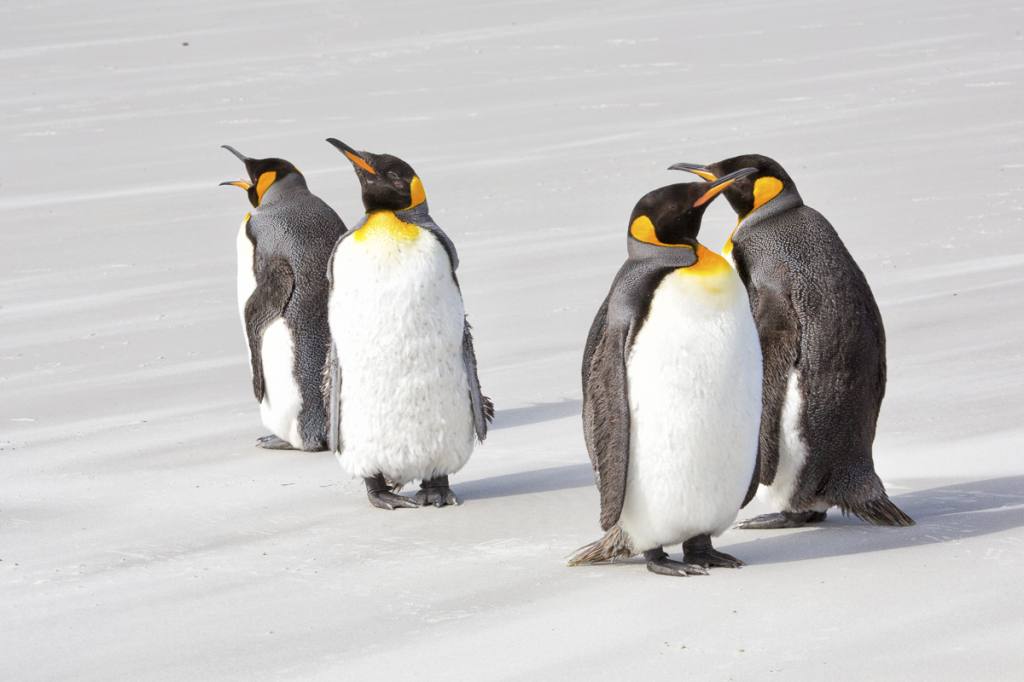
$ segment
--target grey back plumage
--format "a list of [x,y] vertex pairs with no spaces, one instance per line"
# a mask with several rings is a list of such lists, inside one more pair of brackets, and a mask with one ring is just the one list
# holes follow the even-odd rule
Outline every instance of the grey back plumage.
[[872,445],[886,381],[885,335],[880,312],[865,277],[830,223],[820,213],[804,205],[794,187],[790,188],[743,220],[733,236],[734,256],[740,276],[746,285],[762,345],[765,372],[764,409],[760,438],[762,484],[772,484],[778,468],[781,413],[791,368],[799,373],[800,391],[806,402],[799,425],[809,450],[791,505],[798,510],[820,498],[856,514],[859,505],[870,499],[887,498],[873,468]]
[[329,344],[327,317],[328,287],[326,269],[333,245],[346,228],[333,210],[307,189],[301,175],[292,174],[273,184],[265,193],[259,206],[253,210],[246,228],[247,235],[254,246],[254,271],[258,285],[245,307],[247,334],[250,340],[255,395],[259,401],[263,398],[263,373],[260,350],[263,332],[271,321],[279,316],[284,317],[292,333],[295,355],[294,375],[302,394],[303,405],[299,417],[300,432],[305,449],[322,449],[326,446],[327,416],[319,391],[320,380]]

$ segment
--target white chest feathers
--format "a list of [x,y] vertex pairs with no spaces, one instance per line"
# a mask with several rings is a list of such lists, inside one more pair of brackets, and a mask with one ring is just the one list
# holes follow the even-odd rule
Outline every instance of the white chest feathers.
[[328,309],[329,324],[341,367],[341,465],[354,476],[366,477],[381,473],[399,483],[454,473],[464,465],[473,450],[474,435],[468,378],[462,354],[465,319],[463,304],[445,249],[430,232],[399,220],[390,211],[372,214],[363,227],[339,243],[333,257],[333,284]]
[[625,500],[619,523],[638,551],[681,542],[701,533],[721,534],[734,520],[752,479],[756,456],[761,409],[762,362],[759,341],[742,281],[721,257],[700,248],[698,264],[667,275],[655,291],[647,319],[637,335],[626,365],[631,422],[630,449]]

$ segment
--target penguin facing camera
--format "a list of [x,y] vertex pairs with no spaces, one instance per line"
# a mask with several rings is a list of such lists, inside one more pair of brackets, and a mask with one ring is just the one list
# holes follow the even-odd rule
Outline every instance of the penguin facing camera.
[[[392,155],[359,152],[333,138],[327,140],[351,161],[360,183],[366,216],[336,243],[328,269],[330,284],[328,318],[332,339],[323,392],[329,411],[329,446],[346,472],[364,479],[369,500],[374,506],[387,510],[431,504],[437,507],[459,503],[447,477],[464,467],[477,440],[483,441],[493,414],[492,402],[481,394],[472,339],[455,270],[459,263],[454,244],[430,217],[422,183],[409,164]],[[413,498],[397,494],[402,484],[420,480],[420,489]]]
[[805,205],[791,177],[775,160],[759,155],[742,155],[707,166],[684,163],[671,168],[695,173],[710,182],[743,166],[757,169],[723,192],[740,219],[723,252],[733,261],[746,287],[760,338],[764,361],[763,410],[760,433],[760,483],[768,500],[780,513],[763,515],[740,523],[737,527],[752,529],[791,528],[825,520],[827,509],[834,506],[876,525],[909,526],[915,522],[891,502],[873,466],[872,446],[886,382],[885,335],[880,312],[864,275],[829,222],[820,213]]
[[278,158],[250,159],[227,145],[223,146],[243,162],[250,179],[220,183],[244,188],[254,209],[243,219],[236,241],[238,260],[238,305],[248,345],[255,398],[259,402],[262,422],[272,433],[259,439],[258,444],[264,448],[321,451],[327,447],[327,413],[319,391],[329,342],[327,318],[327,262],[335,242],[346,229],[342,221],[331,208],[308,190],[304,177],[290,162]]
[[[761,353],[744,286],[729,263],[697,242],[702,216],[711,199],[754,169],[739,169],[712,184],[684,183],[661,188],[643,196],[632,212],[627,239],[628,256],[591,326],[582,364],[584,434],[601,499],[601,524],[606,536],[576,552],[569,565],[601,562],[643,553],[650,572],[675,576],[705,574],[710,566],[739,567],[743,561],[713,549],[711,539],[726,530],[757,488],[757,443],[761,404]],[[663,546],[682,542],[683,562],[669,559]]]

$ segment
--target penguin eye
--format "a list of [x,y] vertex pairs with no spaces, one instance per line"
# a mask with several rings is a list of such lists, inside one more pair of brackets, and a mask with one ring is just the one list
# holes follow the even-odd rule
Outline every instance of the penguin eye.
[[392,179],[396,180],[399,179],[399,175],[393,171],[388,171],[387,176]]

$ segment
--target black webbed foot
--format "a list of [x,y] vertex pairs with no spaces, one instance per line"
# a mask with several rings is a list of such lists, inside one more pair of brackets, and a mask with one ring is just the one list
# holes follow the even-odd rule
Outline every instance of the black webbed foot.
[[275,435],[270,434],[257,439],[257,446],[265,449],[286,450],[296,450],[291,444]]
[[808,511],[804,512],[785,512],[761,515],[736,524],[733,528],[742,529],[770,529],[799,528],[808,523],[819,523],[825,520],[827,512]]
[[681,577],[685,577],[691,575],[707,575],[707,570],[701,566],[675,561],[668,558],[668,554],[661,548],[644,551],[644,556],[647,561],[647,569],[651,572],[662,575]]
[[684,556],[683,561],[687,564],[701,566],[705,568],[718,567],[736,568],[742,566],[744,562],[728,554],[715,550],[712,546],[710,534],[703,534],[694,537],[683,543]]
[[414,508],[420,506],[415,500],[394,493],[381,473],[376,476],[364,478],[368,497],[372,505],[380,509],[393,510],[397,508]]
[[431,479],[422,481],[420,485],[421,490],[416,493],[415,498],[416,502],[423,506],[432,505],[439,508],[448,505],[457,505],[458,501],[457,497],[448,485],[448,476],[446,475]]

